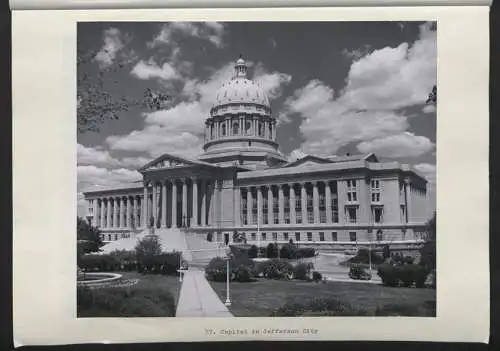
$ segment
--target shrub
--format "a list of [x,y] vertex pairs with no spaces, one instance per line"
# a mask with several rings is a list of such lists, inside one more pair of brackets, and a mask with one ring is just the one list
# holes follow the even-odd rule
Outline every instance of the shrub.
[[258,249],[256,245],[252,245],[248,250],[247,253],[249,258],[256,258],[258,253]]
[[159,241],[157,236],[147,236],[140,240],[137,244],[135,248],[136,256],[138,263],[145,264],[145,262],[149,262],[154,259],[153,257],[160,255],[162,252],[161,244]]
[[288,279],[293,273],[293,266],[289,263],[285,261],[278,259],[272,259],[268,261],[260,262],[257,266],[256,273],[258,274],[262,273],[265,278],[270,279]]
[[179,252],[173,252],[171,253],[163,253],[163,254],[159,256],[159,262],[161,265],[161,273],[167,275],[176,275],[178,270],[180,269],[181,253]]
[[88,254],[79,257],[78,262],[78,266],[84,271],[115,271],[120,269],[120,265],[119,261],[112,256],[108,254],[99,255],[97,254]]
[[290,316],[313,315],[320,315],[343,316],[366,314],[364,311],[358,311],[348,304],[332,298],[314,298],[304,302],[287,302],[273,313],[272,316]]
[[311,266],[310,264],[302,263],[298,263],[293,269],[294,278],[300,280],[307,280],[309,276],[311,268]]
[[250,282],[251,280],[251,272],[249,268],[244,266],[241,266],[237,268],[235,276],[235,279],[240,282]]
[[298,248],[296,254],[296,258],[305,258],[314,257],[316,253],[315,249],[313,248]]
[[269,243],[267,246],[266,251],[266,257],[269,258],[277,258],[278,256],[278,249],[277,245],[273,243]]
[[221,282],[226,281],[227,269],[227,264],[225,260],[223,258],[219,257],[214,257],[205,268],[205,273],[208,280],[212,281]]
[[320,272],[314,271],[312,274],[312,280],[315,282],[321,281],[322,279],[322,274]]
[[398,272],[396,267],[390,264],[386,263],[385,263],[378,266],[378,274],[382,281],[383,285],[388,286],[398,286],[399,282],[399,277]]
[[383,262],[383,258],[374,252],[370,250],[362,248],[363,249],[359,249],[356,255],[348,260],[349,263],[370,264],[370,255],[371,257],[371,263],[374,264],[379,264]]
[[294,246],[293,241],[290,243],[285,244],[281,247],[280,252],[280,257],[286,259],[293,259],[297,258],[297,249],[295,245]]

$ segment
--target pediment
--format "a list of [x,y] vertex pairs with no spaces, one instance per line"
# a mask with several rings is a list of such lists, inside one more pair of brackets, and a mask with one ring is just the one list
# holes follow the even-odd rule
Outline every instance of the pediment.
[[286,167],[308,167],[332,162],[324,158],[311,155],[308,155],[287,165]]
[[166,154],[150,162],[141,168],[139,171],[145,171],[163,169],[168,169],[188,167],[193,165],[193,162],[188,160]]

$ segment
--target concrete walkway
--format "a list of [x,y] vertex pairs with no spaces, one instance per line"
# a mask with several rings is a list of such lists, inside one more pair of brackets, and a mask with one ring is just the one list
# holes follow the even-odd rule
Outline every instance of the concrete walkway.
[[204,271],[198,270],[188,270],[184,275],[183,282],[181,288],[180,295],[177,307],[176,317],[231,317],[233,316],[219,298],[206,279]]

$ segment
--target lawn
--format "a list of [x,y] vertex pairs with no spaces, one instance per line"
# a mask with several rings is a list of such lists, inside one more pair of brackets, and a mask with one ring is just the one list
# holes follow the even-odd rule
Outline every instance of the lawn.
[[158,274],[142,274],[135,272],[120,272],[123,276],[124,279],[139,279],[139,281],[136,285],[132,286],[137,288],[152,289],[160,289],[165,290],[169,292],[173,295],[176,306],[179,297],[181,285],[182,283],[180,282],[178,277]]
[[78,289],[77,307],[78,317],[174,317],[175,313],[181,285],[177,277],[164,275],[155,275],[151,274],[147,275],[129,272],[122,273],[124,279],[128,280],[139,279],[138,283],[134,285],[126,287],[122,287],[114,286],[95,289]]
[[[245,283],[231,282],[230,290],[232,305],[230,309],[235,316],[244,317],[261,317],[268,316],[287,302],[305,303],[312,298],[334,298],[358,308],[373,313],[377,307],[394,304],[415,306],[418,310],[418,315],[427,316],[435,316],[435,310],[428,306],[435,305],[436,297],[434,289],[399,288],[386,287],[378,284],[364,283],[336,282],[316,283],[301,281],[290,281],[268,280],[263,279],[253,282]],[[226,298],[226,284],[219,282],[210,282],[211,285],[223,302]]]

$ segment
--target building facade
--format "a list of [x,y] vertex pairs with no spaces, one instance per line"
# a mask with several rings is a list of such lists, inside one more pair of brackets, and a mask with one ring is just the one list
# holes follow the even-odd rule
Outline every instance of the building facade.
[[245,61],[240,58],[235,65],[235,73],[232,79],[222,85],[216,96],[216,102],[205,122],[205,142],[202,153],[194,160],[166,153],[140,168],[143,179],[120,187],[101,189],[83,192],[89,205],[87,219],[102,230],[104,241],[117,240],[153,226],[158,230],[181,227],[202,234],[213,233],[214,240],[223,242],[225,234],[231,237],[235,231],[244,234],[248,242],[264,244],[271,242],[287,242],[291,239],[299,243],[335,248],[376,243],[407,247],[419,244],[427,218],[427,182],[409,166],[395,162],[380,162],[374,154],[321,157],[310,155],[289,163],[280,152],[276,136],[276,119],[273,115],[268,98],[261,88],[246,77],[247,69]]

